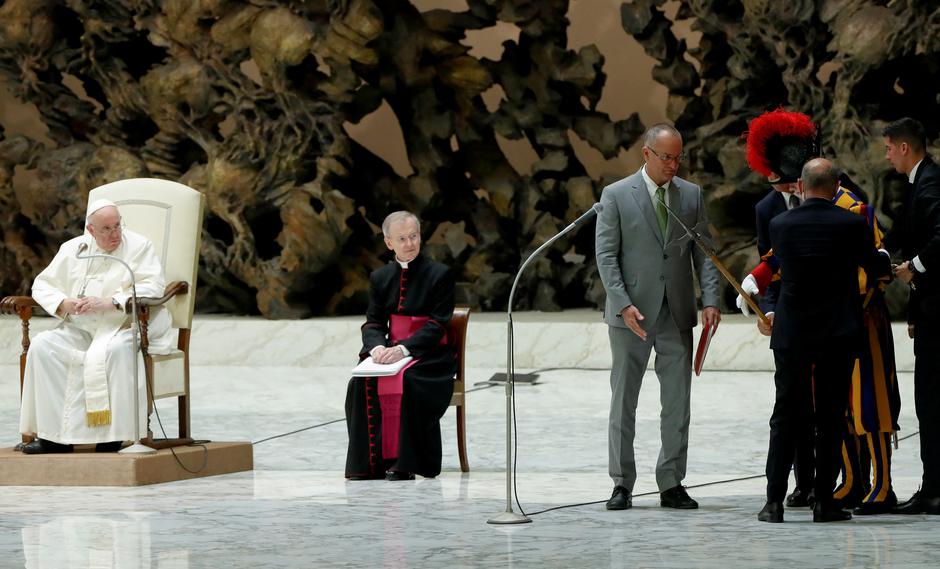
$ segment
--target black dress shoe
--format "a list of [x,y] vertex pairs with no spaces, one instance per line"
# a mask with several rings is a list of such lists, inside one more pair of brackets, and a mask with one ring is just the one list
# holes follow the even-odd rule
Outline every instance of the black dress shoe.
[[95,452],[115,452],[120,451],[124,441],[111,441],[109,442],[97,443],[95,447]]
[[892,490],[883,501],[865,502],[862,503],[853,510],[853,514],[862,516],[869,515],[875,515],[891,513],[897,505],[897,499],[895,494]]
[[768,501],[758,515],[758,520],[763,522],[774,523],[781,523],[785,520],[783,519],[784,507],[780,502]]
[[683,486],[679,485],[660,493],[661,502],[660,503],[661,507],[680,509],[698,509],[698,503],[690,497]]
[[831,522],[851,520],[852,514],[832,504],[827,504],[817,501],[813,509],[813,521],[818,523],[825,522]]
[[891,513],[908,515],[925,513],[931,515],[940,515],[940,497],[927,498],[923,496],[919,489],[908,501],[896,506]]
[[415,475],[412,473],[405,472],[394,470],[390,470],[386,472],[385,479],[388,481],[406,481],[415,479]]
[[67,444],[62,444],[44,439],[38,438],[36,440],[23,446],[22,452],[26,454],[39,454],[62,453],[71,453],[73,450],[73,445]]
[[796,488],[791,494],[786,497],[785,505],[789,508],[811,507],[815,501],[813,491]]
[[606,503],[606,510],[621,510],[630,509],[632,506],[632,494],[630,490],[622,486],[615,486],[611,498]]

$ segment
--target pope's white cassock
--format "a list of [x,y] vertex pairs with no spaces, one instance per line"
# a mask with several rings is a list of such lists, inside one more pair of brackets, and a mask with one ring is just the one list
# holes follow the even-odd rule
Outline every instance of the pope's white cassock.
[[[118,309],[90,315],[65,315],[55,329],[36,334],[28,351],[21,405],[20,432],[64,444],[85,444],[135,439],[134,396],[135,390],[139,399],[139,425],[141,436],[146,436],[146,383],[142,358],[138,362],[140,376],[137,390],[133,373],[131,316]],[[80,244],[88,244],[88,254],[104,254],[90,235],[83,235],[64,243],[49,266],[38,275],[32,287],[32,297],[50,314],[55,314],[63,299],[90,296],[115,299],[122,307],[131,295],[131,281],[127,268],[111,259],[77,259]],[[138,297],[159,297],[164,294],[165,280],[161,263],[151,242],[143,236],[125,229],[121,243],[111,254],[127,262],[134,271]],[[169,313],[161,307],[152,311],[148,330],[149,352],[154,354],[169,353],[173,342]]]

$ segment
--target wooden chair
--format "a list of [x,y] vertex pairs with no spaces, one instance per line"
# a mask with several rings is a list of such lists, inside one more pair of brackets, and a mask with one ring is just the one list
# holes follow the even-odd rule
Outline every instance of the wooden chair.
[[465,382],[465,361],[466,335],[470,312],[470,306],[459,305],[454,308],[453,315],[448,325],[448,338],[455,351],[457,363],[457,370],[455,378],[453,393],[450,406],[456,406],[457,420],[457,440],[461,472],[469,472],[469,466],[466,449]]
[[[177,397],[179,430],[177,438],[154,440],[149,428],[144,442],[155,449],[191,443],[189,388],[189,349],[205,200],[203,194],[180,183],[158,179],[142,178],[117,181],[96,188],[89,193],[89,203],[97,199],[109,199],[118,205],[125,225],[152,241],[161,260],[168,284],[162,298],[139,298],[140,346],[143,355],[145,379],[152,388],[148,390],[148,412],[152,411],[153,399]],[[167,355],[150,355],[148,349],[147,330],[150,308],[163,305],[170,313],[173,328],[178,330],[177,348]],[[29,321],[37,305],[31,297],[15,296],[0,300],[0,312],[19,315],[22,322],[22,352],[20,358],[20,377],[21,393],[29,344]],[[32,439],[24,436],[24,443]]]

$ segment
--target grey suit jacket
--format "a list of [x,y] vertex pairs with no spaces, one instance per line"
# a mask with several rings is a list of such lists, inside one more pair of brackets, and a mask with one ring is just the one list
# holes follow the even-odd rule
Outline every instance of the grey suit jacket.
[[[679,224],[669,215],[665,241],[661,234],[653,205],[641,172],[633,174],[604,188],[600,202],[604,206],[596,221],[596,262],[607,295],[604,318],[609,326],[626,327],[619,313],[630,304],[635,305],[645,318],[641,323],[646,330],[654,324],[665,294],[672,316],[680,330],[689,330],[697,324],[697,311],[693,278],[693,262],[696,268],[704,306],[719,306],[718,269],[685,233]],[[700,187],[675,176],[667,189],[667,204],[688,226],[697,229],[706,239],[711,240],[707,214]]]

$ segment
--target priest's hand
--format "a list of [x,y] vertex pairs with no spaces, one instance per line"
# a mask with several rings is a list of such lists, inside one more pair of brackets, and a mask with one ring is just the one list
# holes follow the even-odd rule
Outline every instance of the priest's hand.
[[76,304],[75,314],[85,315],[90,314],[94,314],[113,310],[115,309],[113,300],[109,298],[103,298],[87,296],[78,300]]
[[381,364],[389,364],[397,362],[403,358],[403,352],[396,346],[392,347],[380,347],[375,350],[372,356],[374,362]]

